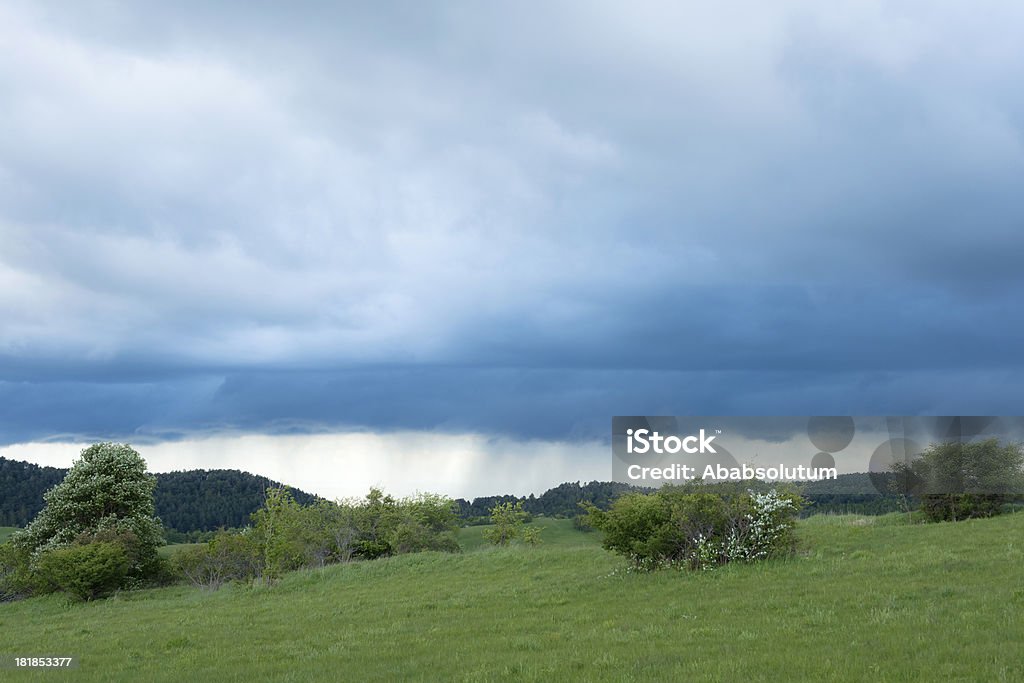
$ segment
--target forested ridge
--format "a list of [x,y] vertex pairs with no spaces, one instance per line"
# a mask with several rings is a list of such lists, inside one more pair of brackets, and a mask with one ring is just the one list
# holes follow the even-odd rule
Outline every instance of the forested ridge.
[[647,491],[651,490],[620,483],[593,481],[586,484],[577,481],[563,483],[537,496],[533,494],[523,497],[508,495],[491,496],[474,498],[471,502],[464,499],[456,499],[460,517],[469,522],[478,521],[484,523],[488,522],[491,509],[497,504],[522,502],[524,511],[533,515],[542,515],[552,517],[574,517],[582,513],[579,503],[588,502],[604,510],[618,497],[624,493],[632,491]]
[[[266,488],[283,486],[265,477],[237,470],[215,469],[182,471],[156,474],[157,484],[154,494],[157,514],[166,528],[184,532],[211,531],[222,527],[235,528],[249,524],[251,514],[264,505]],[[581,513],[580,503],[590,503],[604,510],[619,496],[629,491],[649,491],[621,483],[593,481],[588,483],[566,482],[539,495],[520,496],[500,495],[456,500],[459,517],[466,523],[486,522],[492,508],[497,504],[522,502],[524,512],[551,517],[575,517]],[[0,458],[0,526],[25,526],[43,507],[43,493],[60,482],[68,470]],[[809,482],[800,485],[803,495],[812,503],[804,513],[827,512],[878,514],[901,509],[904,503],[898,496],[877,494],[867,474],[844,474],[834,481]],[[295,500],[305,506],[316,501],[316,495],[291,488]]]
[[[182,531],[209,531],[224,527],[233,528],[248,525],[251,514],[264,505],[266,488],[283,486],[269,478],[237,470],[215,469],[181,471],[156,474],[157,484],[154,494],[157,515],[167,528]],[[0,458],[0,526],[25,526],[43,508],[43,494],[62,480],[68,470]],[[315,502],[316,496],[297,489],[290,489],[296,501],[305,505]]]

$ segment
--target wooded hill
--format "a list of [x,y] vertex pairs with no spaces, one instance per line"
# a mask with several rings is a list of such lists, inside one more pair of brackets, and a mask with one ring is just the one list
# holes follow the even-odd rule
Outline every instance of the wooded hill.
[[[195,531],[211,531],[222,527],[235,528],[248,525],[251,514],[263,505],[266,488],[283,486],[265,477],[236,470],[217,469],[213,470],[195,470],[155,474],[157,484],[154,494],[157,515],[167,528],[184,532]],[[25,526],[43,507],[43,493],[63,479],[67,470],[0,458],[0,526]],[[292,494],[299,503],[308,504],[315,502],[317,496],[292,488]]]
[[[166,528],[182,532],[212,531],[222,527],[237,528],[248,524],[252,513],[263,505],[266,488],[283,486],[265,477],[236,470],[217,469],[213,470],[195,470],[156,474],[155,504],[157,513]],[[466,523],[484,523],[496,503],[522,502],[525,512],[552,517],[575,517],[581,513],[580,502],[589,502],[604,510],[619,496],[626,492],[647,490],[620,483],[592,481],[588,483],[574,482],[563,483],[539,495],[520,497],[509,495],[481,497],[472,500],[456,499],[459,515]],[[0,458],[0,526],[25,526],[42,509],[44,492],[61,481],[68,470]],[[846,474],[833,481],[809,482],[798,486],[812,503],[804,514],[820,512],[879,514],[903,509],[903,502],[898,496],[883,496],[876,493],[867,474]],[[300,504],[309,504],[317,500],[316,496],[297,489],[290,489]]]

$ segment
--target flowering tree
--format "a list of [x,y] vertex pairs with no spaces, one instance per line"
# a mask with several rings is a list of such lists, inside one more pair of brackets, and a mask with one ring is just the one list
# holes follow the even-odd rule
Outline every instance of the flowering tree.
[[100,443],[84,449],[62,482],[44,494],[45,506],[30,524],[10,539],[14,545],[35,559],[50,551],[76,544],[80,545],[95,541],[118,543],[123,546],[129,560],[128,577],[142,579],[157,566],[157,547],[163,544],[162,526],[156,517],[153,496],[156,479],[146,472],[146,463],[136,451],[126,444]]
[[773,489],[765,492],[732,490],[728,487],[713,488],[707,485],[695,487],[667,487],[653,494],[628,494],[618,499],[607,512],[589,505],[589,521],[604,532],[603,547],[628,558],[635,569],[650,570],[669,566],[705,570],[733,561],[753,561],[792,552],[794,519],[801,506],[801,499],[793,493],[780,493]]

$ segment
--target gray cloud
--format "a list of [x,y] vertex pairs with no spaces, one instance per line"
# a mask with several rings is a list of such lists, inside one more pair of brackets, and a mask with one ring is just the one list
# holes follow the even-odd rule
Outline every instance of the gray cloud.
[[957,3],[736,3],[707,10],[666,4],[547,3],[542,11],[511,5],[392,3],[370,9],[312,3],[301,10],[254,2],[242,13],[208,3],[109,3],[98,9],[14,2],[0,11],[0,312],[0,378],[5,442],[72,433],[180,433],[223,426],[274,432],[283,424],[473,429],[527,435],[590,434],[612,414],[765,412],[1004,413],[1020,402],[1007,379],[1020,373],[1024,201],[1021,197],[1024,52],[1012,29],[1024,16],[1016,2],[993,2],[971,10]]

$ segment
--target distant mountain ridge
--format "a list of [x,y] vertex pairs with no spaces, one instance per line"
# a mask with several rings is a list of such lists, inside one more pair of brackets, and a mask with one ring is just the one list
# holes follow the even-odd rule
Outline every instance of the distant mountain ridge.
[[[509,495],[475,498],[471,502],[458,498],[460,516],[470,523],[483,521],[493,506],[500,503],[522,503],[524,511],[537,515],[556,517],[574,517],[582,513],[579,503],[587,502],[605,510],[617,497],[630,492],[650,492],[655,489],[637,487],[623,483],[593,481],[586,484],[579,482],[566,482],[539,495],[519,496]],[[903,510],[907,501],[896,495],[883,495],[879,493],[872,478],[884,485],[893,475],[884,474],[850,473],[840,475],[834,480],[798,482],[796,486],[809,503],[801,514],[831,513],[880,514]]]
[[[248,525],[251,514],[263,505],[266,488],[284,486],[266,477],[237,470],[214,469],[181,471],[156,474],[157,484],[154,494],[157,515],[168,529],[184,533],[212,531],[222,527],[235,528]],[[499,495],[456,500],[460,517],[470,523],[485,521],[491,509],[498,503],[522,502],[524,510],[532,514],[553,517],[575,517],[581,513],[580,502],[588,502],[605,509],[623,493],[651,491],[622,483],[593,481],[585,484],[578,481],[562,483],[538,496]],[[60,482],[66,474],[66,469],[47,467],[0,457],[0,526],[25,526],[42,509],[44,492]],[[802,483],[797,485],[811,504],[804,514],[819,512],[878,514],[903,509],[904,501],[897,496],[877,494],[867,473],[841,474],[837,479]],[[315,502],[319,497],[298,489],[290,488],[296,500],[305,505]]]
[[[266,488],[284,485],[266,477],[237,470],[215,469],[181,471],[155,474],[157,484],[154,494],[156,513],[167,528],[182,531],[209,531],[224,527],[242,527],[249,523],[250,515],[263,505]],[[64,479],[67,469],[41,466],[0,457],[0,526],[26,526],[43,507],[43,493]],[[311,504],[319,498],[315,495],[290,487],[293,497],[302,504]]]

